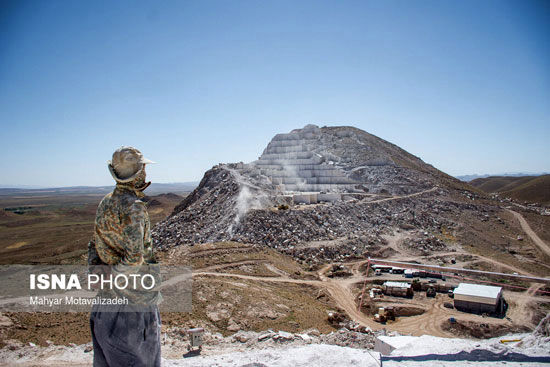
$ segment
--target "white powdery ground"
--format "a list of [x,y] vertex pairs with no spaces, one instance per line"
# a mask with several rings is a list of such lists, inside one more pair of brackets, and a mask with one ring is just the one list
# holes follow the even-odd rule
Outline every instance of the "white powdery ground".
[[[322,344],[312,344],[300,346],[288,346],[284,345],[262,349],[251,349],[247,351],[229,351],[206,356],[197,356],[188,358],[163,360],[163,367],[202,367],[211,366],[224,367],[228,366],[269,367],[292,366],[300,367],[319,366],[325,367],[338,366],[359,366],[370,367],[380,366],[379,353],[370,350]],[[384,336],[380,338],[396,347],[390,356],[417,356],[433,354],[453,354],[464,351],[482,350],[498,354],[512,352],[535,357],[550,357],[550,337],[538,337],[534,338],[533,334],[516,334],[485,340],[452,339],[440,338],[426,335],[421,337],[405,336]],[[84,353],[85,345],[73,347],[51,346],[46,348],[26,346],[14,351],[5,348],[0,351],[0,366],[91,366],[92,353]],[[475,361],[443,361],[434,359],[425,361],[384,361],[382,366],[389,367],[400,366],[411,367],[416,366],[420,367],[445,366],[451,367],[464,366],[538,366],[543,364],[538,362],[507,362],[505,354],[502,361],[479,362]],[[500,343],[500,339],[523,339],[524,343]]]
[[216,356],[192,357],[180,360],[170,360],[165,362],[165,367],[200,367],[245,366],[250,365],[256,367],[264,366],[273,367],[293,366],[298,367],[308,367],[312,366],[335,367],[348,366],[379,367],[379,354],[375,352],[363,349],[358,349],[322,344],[312,344],[298,347],[282,347],[257,350],[252,350],[248,352],[233,352]]
[[[166,361],[166,366],[175,367],[186,367],[195,366],[199,367],[214,366],[218,367],[241,366],[266,366],[271,367],[294,366],[320,366],[324,367],[357,366],[371,367],[380,366],[380,354],[371,350],[358,349],[321,344],[313,344],[299,347],[282,347],[259,350],[252,350],[248,352],[233,352],[214,356],[192,357],[187,359]],[[453,339],[441,338],[426,335],[421,337],[407,336],[386,336],[381,338],[396,347],[390,356],[418,356],[434,354],[454,354],[464,351],[482,350],[491,352],[496,354],[509,352],[513,352],[529,356],[550,356],[550,338],[544,340],[540,338],[536,342],[521,346],[517,343],[501,344],[500,339],[529,339],[532,334],[516,334],[504,337],[482,340]],[[504,355],[502,361],[444,361],[435,359],[424,361],[384,361],[382,366],[391,367],[398,366],[411,367],[415,366],[422,367],[449,366],[447,367],[470,366],[539,366],[540,362],[509,362]]]
[[[404,356],[413,356],[431,354],[452,354],[464,351],[469,352],[476,349],[480,349],[490,351],[495,353],[510,352],[514,352],[524,354],[530,356],[550,356],[550,338],[546,338],[546,342],[540,343],[531,343],[527,346],[520,342],[501,343],[500,340],[513,340],[520,339],[524,341],[531,337],[533,334],[513,334],[505,336],[483,340],[441,338],[428,335],[424,335],[419,337],[411,336],[380,336],[379,339],[390,342],[397,349],[391,353],[391,355]],[[538,341],[544,341],[542,337]]]
[[[396,348],[389,356],[419,356],[436,354],[441,355],[450,355],[477,350],[487,351],[496,354],[503,354],[501,361],[467,361],[463,360],[455,361],[445,361],[433,359],[425,361],[400,360],[400,361],[385,360],[382,366],[389,367],[403,366],[412,367],[420,367],[445,366],[449,367],[466,366],[538,366],[543,364],[539,362],[512,362],[506,358],[506,353],[516,353],[532,357],[550,357],[550,337],[537,337],[532,334],[513,334],[500,337],[483,340],[459,339],[448,339],[425,335],[419,337],[409,336],[381,336],[380,339],[389,343]],[[500,340],[514,340],[521,338],[522,342],[501,343]]]

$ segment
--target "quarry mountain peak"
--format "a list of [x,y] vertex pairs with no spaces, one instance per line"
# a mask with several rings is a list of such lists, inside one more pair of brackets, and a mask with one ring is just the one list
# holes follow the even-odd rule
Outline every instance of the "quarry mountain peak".
[[[376,244],[383,240],[381,236],[390,227],[408,226],[410,221],[425,221],[426,229],[446,222],[444,218],[438,221],[427,220],[409,204],[403,205],[407,198],[427,194],[443,195],[450,190],[456,191],[461,183],[393,144],[357,128],[349,126],[320,127],[310,124],[302,128],[275,135],[256,161],[220,164],[207,171],[197,188],[176,207],[171,216],[156,226],[152,233],[157,246],[164,249],[180,245],[228,240],[264,244],[315,262],[323,258],[359,256],[369,249],[369,243]],[[340,241],[334,255],[330,249],[318,250],[298,249],[306,241]],[[392,203],[384,200],[401,197],[402,210],[398,216],[386,219],[385,208]],[[426,249],[442,247],[436,238],[425,238],[419,246]],[[418,204],[424,209],[425,204],[420,200]],[[342,237],[351,238],[343,242]]]

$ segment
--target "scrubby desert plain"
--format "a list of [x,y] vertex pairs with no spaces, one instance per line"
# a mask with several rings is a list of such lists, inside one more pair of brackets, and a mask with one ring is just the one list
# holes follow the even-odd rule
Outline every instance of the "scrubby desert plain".
[[[418,290],[412,298],[388,296],[368,298],[370,290],[388,280],[404,281],[403,274],[367,274],[368,258],[374,258],[541,277],[550,275],[550,217],[543,205],[519,202],[491,194],[447,176],[398,148],[360,131],[317,128],[322,139],[337,138],[370,139],[378,162],[392,159],[390,163],[365,168],[357,163],[341,170],[375,182],[374,188],[334,202],[259,204],[255,198],[266,199],[261,174],[243,164],[220,164],[209,171],[192,193],[150,195],[147,199],[160,263],[190,265],[193,270],[193,311],[189,313],[162,313],[163,353],[166,358],[182,358],[188,343],[185,329],[202,326],[207,332],[203,354],[216,354],[225,344],[238,343],[252,347],[265,340],[274,343],[297,340],[372,349],[375,336],[382,332],[397,332],[404,335],[484,339],[517,333],[531,332],[550,310],[549,285],[484,276],[462,278],[463,274],[445,273],[446,280],[437,279],[435,285],[490,281],[502,284],[508,309],[503,318],[465,313],[448,307],[452,300],[446,292],[439,292],[433,298]],[[86,264],[87,242],[92,236],[95,210],[104,193],[61,193],[44,190],[10,193],[0,196],[0,258],[3,264]],[[26,354],[30,343],[45,347],[49,345],[81,345],[91,342],[87,313],[4,313],[0,325],[1,346]],[[320,153],[328,157],[351,155],[344,148],[352,143],[338,140]],[[397,318],[382,324],[374,321],[373,316],[379,308],[393,305]],[[242,198],[248,206],[242,211]]]

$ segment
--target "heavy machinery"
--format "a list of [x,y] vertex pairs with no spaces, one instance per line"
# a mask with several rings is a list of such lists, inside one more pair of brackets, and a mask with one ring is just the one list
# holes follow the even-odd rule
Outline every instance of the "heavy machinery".
[[381,323],[385,323],[388,319],[393,321],[395,320],[395,316],[394,307],[390,306],[385,308],[382,307],[378,309],[378,313],[374,315],[374,321]]

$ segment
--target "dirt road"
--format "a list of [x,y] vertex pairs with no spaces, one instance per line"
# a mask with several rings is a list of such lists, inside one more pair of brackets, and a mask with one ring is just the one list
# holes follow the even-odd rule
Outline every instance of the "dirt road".
[[545,254],[550,257],[550,246],[545,242],[534,232],[525,219],[521,214],[509,209],[505,209],[509,212],[518,220],[521,226],[524,231],[530,238],[539,249]]
[[402,199],[414,197],[419,196],[423,194],[437,190],[437,187],[433,187],[433,188],[411,194],[399,196],[395,196],[387,198],[370,201],[367,203],[377,203],[389,201]]
[[541,297],[535,297],[536,292],[544,286],[541,284],[533,284],[526,292],[520,295],[514,295],[514,297],[507,297],[513,304],[514,302],[514,307],[510,307],[507,316],[511,319],[513,319],[515,323],[527,326],[535,329],[536,325],[533,321],[533,313],[531,305],[537,301],[544,301],[548,302],[548,300]]

